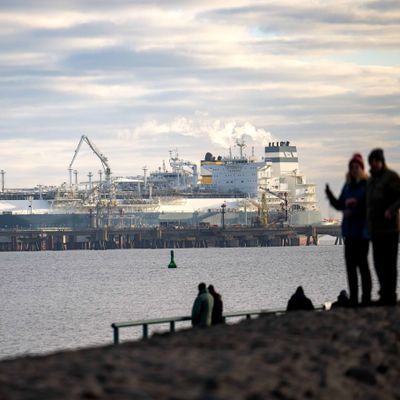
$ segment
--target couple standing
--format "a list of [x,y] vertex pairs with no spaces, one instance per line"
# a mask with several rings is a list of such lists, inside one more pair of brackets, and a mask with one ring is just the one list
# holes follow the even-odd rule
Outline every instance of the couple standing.
[[221,295],[216,292],[213,285],[209,285],[207,290],[206,284],[201,282],[198,286],[198,294],[194,302],[192,309],[192,326],[206,327],[211,325],[215,325],[223,322],[223,305]]
[[334,196],[327,184],[326,193],[331,204],[335,209],[343,211],[342,229],[345,245],[345,257],[351,305],[358,305],[358,284],[357,269],[360,273],[362,290],[361,305],[371,305],[371,276],[367,258],[370,239],[372,243],[374,265],[380,287],[379,293],[380,297],[379,304],[386,305],[394,305],[397,301],[396,289],[397,283],[397,260],[399,236],[400,179],[398,175],[387,167],[382,149],[375,149],[370,154],[368,158],[371,176],[368,178],[365,172],[363,159],[359,153],[355,154],[350,161],[346,181],[339,198]]

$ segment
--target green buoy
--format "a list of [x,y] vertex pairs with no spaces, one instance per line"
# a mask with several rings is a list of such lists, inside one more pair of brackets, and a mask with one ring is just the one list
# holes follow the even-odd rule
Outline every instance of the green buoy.
[[168,268],[177,268],[177,266],[174,260],[174,252],[175,251],[171,250],[171,259],[169,265],[168,263]]

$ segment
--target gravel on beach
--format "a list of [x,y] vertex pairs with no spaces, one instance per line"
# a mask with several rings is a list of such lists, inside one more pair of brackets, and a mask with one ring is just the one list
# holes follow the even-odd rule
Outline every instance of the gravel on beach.
[[223,325],[205,329],[192,329],[170,334],[156,335],[148,340],[74,351],[69,351],[43,356],[19,358],[0,362],[0,399],[42,399],[126,399],[145,400],[158,399],[181,400],[195,400],[328,399],[358,399],[363,400],[400,399],[400,307],[373,307],[317,312],[294,312],[279,316],[268,315],[252,320],[246,320],[234,325]]

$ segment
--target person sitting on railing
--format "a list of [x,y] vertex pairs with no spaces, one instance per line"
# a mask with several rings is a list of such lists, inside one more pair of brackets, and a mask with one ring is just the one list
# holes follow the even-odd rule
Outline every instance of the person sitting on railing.
[[212,312],[214,301],[213,297],[208,291],[205,283],[201,283],[197,286],[199,291],[192,308],[192,312],[191,316],[192,320],[192,326],[197,327],[206,327],[211,325],[212,319]]
[[314,308],[313,304],[310,299],[306,297],[303,289],[300,285],[296,290],[296,291],[291,297],[288,302],[287,309],[287,311],[308,310],[314,310]]
[[223,313],[223,304],[222,299],[220,294],[216,292],[213,285],[209,285],[208,288],[209,293],[211,294],[214,300],[214,303],[212,311],[212,325],[215,325],[220,324],[224,322]]
[[337,301],[333,302],[331,306],[332,309],[336,308],[349,307],[351,306],[351,303],[347,293],[346,290],[342,290],[337,298]]

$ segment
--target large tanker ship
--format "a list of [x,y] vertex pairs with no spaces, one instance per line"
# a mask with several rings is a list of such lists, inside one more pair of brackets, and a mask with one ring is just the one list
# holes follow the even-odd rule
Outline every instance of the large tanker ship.
[[[107,160],[102,153],[98,153],[105,169],[106,179],[102,180],[102,175],[94,182],[90,173],[88,182],[78,182],[76,170],[74,183],[72,179],[72,169],[70,164],[70,182],[59,187],[42,187],[24,190],[3,190],[0,194],[0,228],[16,227],[65,226],[74,227],[116,225],[122,226],[185,225],[207,224],[220,225],[223,211],[225,224],[238,224],[242,225],[287,223],[293,225],[313,224],[321,221],[314,185],[306,182],[306,177],[300,172],[296,146],[286,141],[269,143],[262,159],[256,160],[254,156],[248,157],[243,154],[244,142],[236,142],[240,153],[236,156],[215,156],[208,152],[200,163],[200,175],[198,175],[197,164],[181,159],[176,151],[170,152],[169,169],[164,166],[149,174],[147,168],[143,167],[143,175],[124,177],[112,177]],[[82,139],[74,155],[74,160],[81,144]],[[81,137],[89,142],[87,137]]]

